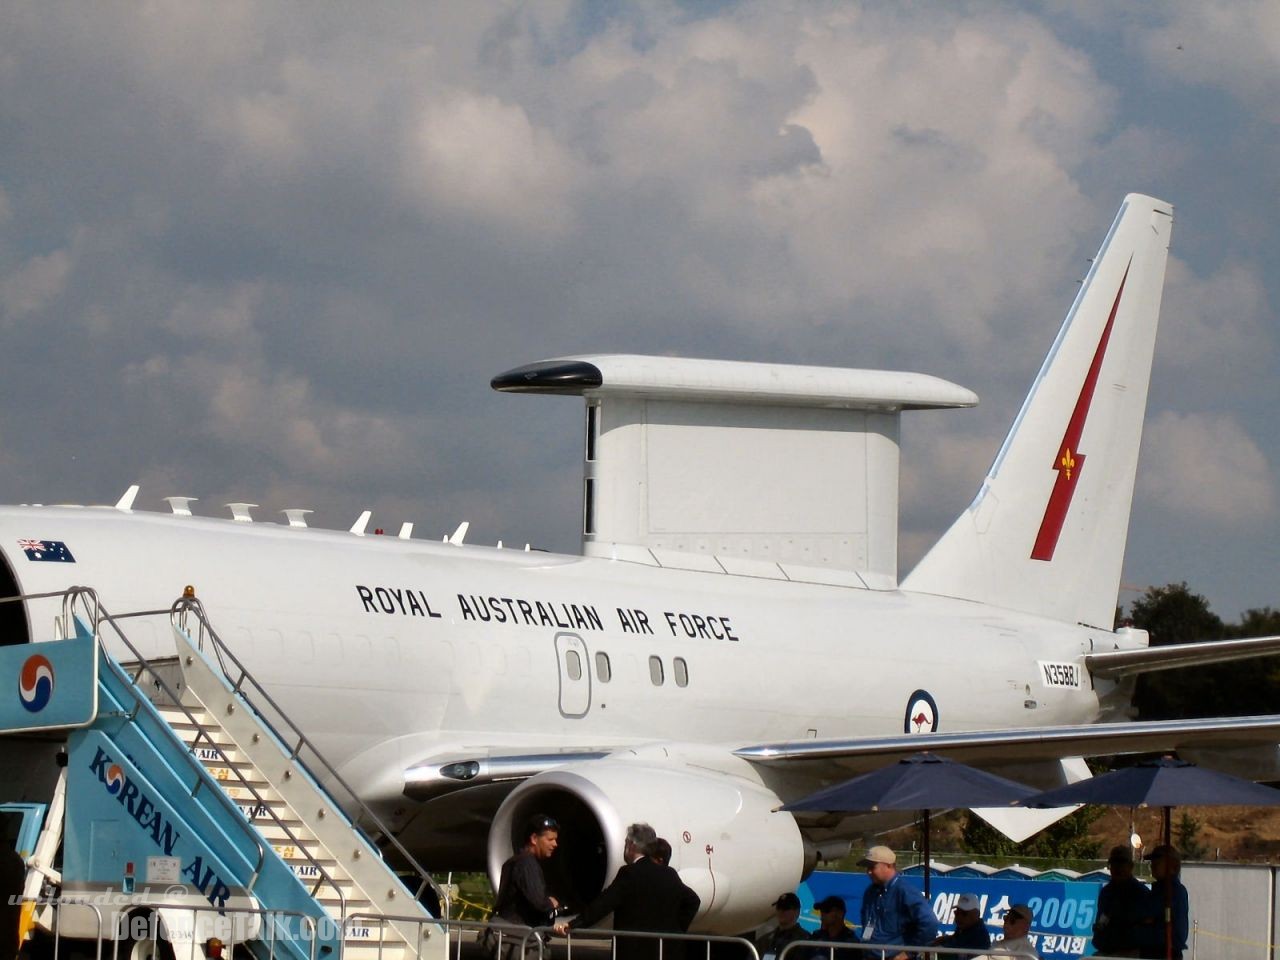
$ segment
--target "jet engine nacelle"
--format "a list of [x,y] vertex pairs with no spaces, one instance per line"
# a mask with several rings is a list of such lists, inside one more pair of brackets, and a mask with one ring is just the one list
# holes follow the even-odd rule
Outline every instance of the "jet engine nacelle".
[[648,822],[673,848],[671,865],[702,900],[693,931],[735,933],[754,928],[770,915],[770,904],[781,892],[794,889],[804,874],[804,842],[792,815],[774,810],[782,801],[762,784],[749,764],[731,756],[717,755],[710,763],[675,757],[662,749],[644,754],[616,754],[604,760],[570,764],[533,776],[510,794],[498,810],[488,836],[489,871],[496,888],[502,864],[527,839],[522,835],[531,817],[545,813],[560,824],[559,850],[545,865],[550,889],[571,906],[579,909],[599,893],[622,864],[625,833],[631,822]]

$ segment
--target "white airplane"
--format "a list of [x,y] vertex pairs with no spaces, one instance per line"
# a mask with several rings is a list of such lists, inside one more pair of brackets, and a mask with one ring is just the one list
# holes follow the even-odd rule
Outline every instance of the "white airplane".
[[[304,511],[287,511],[288,524],[253,523],[250,504],[232,505],[235,520],[192,517],[188,498],[170,498],[171,514],[134,512],[132,490],[115,508],[15,507],[0,509],[0,596],[94,586],[110,611],[165,608],[192,583],[221,637],[428,867],[497,869],[528,816],[545,812],[561,822],[561,864],[581,900],[595,894],[619,866],[625,825],[645,819],[674,845],[673,864],[703,898],[697,929],[735,932],[755,925],[779,891],[791,889],[824,853],[861,836],[866,822],[836,817],[797,818],[776,808],[823,785],[925,748],[1048,785],[1081,775],[1079,756],[1207,746],[1277,751],[1280,717],[1170,722],[1124,722],[1134,673],[1277,651],[1280,638],[1148,649],[1142,630],[1112,630],[1172,219],[1168,203],[1128,195],[977,497],[909,576],[897,583],[898,418],[903,410],[971,406],[977,397],[952,383],[917,374],[609,355],[546,360],[495,377],[495,389],[586,398],[583,557],[464,545],[465,527],[441,542],[366,535],[367,515],[349,533],[305,529]],[[44,637],[56,600],[0,605],[4,643]],[[131,626],[149,653],[165,653],[167,617]]]

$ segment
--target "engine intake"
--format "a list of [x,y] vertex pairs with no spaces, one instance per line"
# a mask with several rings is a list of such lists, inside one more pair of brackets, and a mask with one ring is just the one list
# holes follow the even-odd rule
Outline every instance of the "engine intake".
[[647,822],[673,845],[672,865],[703,900],[693,930],[734,934],[755,927],[769,916],[769,904],[783,891],[795,889],[804,872],[805,846],[793,816],[776,810],[782,801],[761,783],[749,764],[734,757],[716,757],[716,769],[664,754],[661,758],[630,756],[566,765],[530,778],[508,796],[497,812],[488,835],[489,872],[496,886],[503,862],[526,841],[523,831],[531,817],[543,813],[561,824],[558,854],[544,864],[550,889],[565,903],[579,909],[597,895],[621,866],[626,827],[633,822]]

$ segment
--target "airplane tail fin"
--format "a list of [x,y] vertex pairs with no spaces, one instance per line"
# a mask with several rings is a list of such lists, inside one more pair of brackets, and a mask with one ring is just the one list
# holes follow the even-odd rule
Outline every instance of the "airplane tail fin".
[[1149,197],[1128,194],[1004,443],[973,502],[902,583],[904,590],[956,597],[1110,629],[1117,601],[1172,221],[1172,205]]

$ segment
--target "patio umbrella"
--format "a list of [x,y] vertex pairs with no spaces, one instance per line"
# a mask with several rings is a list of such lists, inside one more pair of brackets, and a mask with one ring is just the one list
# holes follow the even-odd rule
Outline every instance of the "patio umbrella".
[[[1280,791],[1257,783],[1166,756],[1157,760],[1144,760],[1134,765],[1038,794],[1023,801],[1021,805],[1033,807],[1052,807],[1082,804],[1140,807],[1163,807],[1163,842],[1171,845],[1171,810],[1173,806],[1227,805],[1234,806],[1280,806]],[[1166,930],[1166,956],[1172,956],[1172,917],[1169,900],[1173,888],[1166,884],[1165,926]]]
[[869,812],[905,810],[922,811],[924,837],[924,893],[930,894],[930,867],[929,823],[931,810],[1012,805],[1033,795],[1035,791],[1021,784],[931,753],[918,753],[891,765],[831,786],[782,807],[786,811]]
[[1171,810],[1173,806],[1280,806],[1280,790],[1170,757],[1146,761],[1032,796],[1021,802],[1022,806],[1041,808],[1085,804],[1138,807],[1162,807],[1164,811],[1163,826],[1165,844],[1171,843]]

